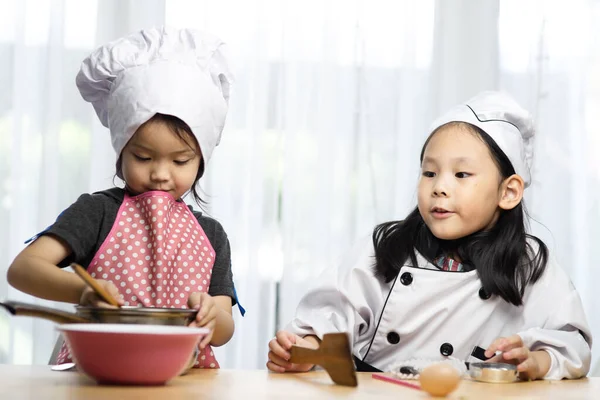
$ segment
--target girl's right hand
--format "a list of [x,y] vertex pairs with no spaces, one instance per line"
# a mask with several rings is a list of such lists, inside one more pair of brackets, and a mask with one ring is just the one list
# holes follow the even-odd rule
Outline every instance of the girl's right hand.
[[[91,287],[86,285],[81,295],[80,299],[79,304],[83,306],[87,306],[103,308],[117,308],[113,306],[101,299]],[[119,293],[117,288],[112,282],[103,280],[96,280],[97,283],[102,287],[117,300],[120,306],[124,305],[124,301],[122,297]]]
[[269,351],[268,356],[269,360],[266,365],[269,370],[276,372],[306,372],[313,368],[314,364],[295,364],[288,361],[290,357],[289,351],[293,345],[315,349],[317,345],[295,334],[283,330],[279,330],[276,335],[269,343]]

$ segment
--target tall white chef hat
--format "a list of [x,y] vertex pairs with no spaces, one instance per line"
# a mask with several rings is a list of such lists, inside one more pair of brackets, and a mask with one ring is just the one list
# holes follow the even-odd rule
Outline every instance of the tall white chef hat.
[[83,61],[75,82],[83,98],[92,103],[102,124],[109,128],[113,146],[118,156],[139,127],[158,113],[172,115],[182,120],[189,125],[199,144],[205,165],[210,158],[215,147],[219,144],[228,108],[229,91],[232,79],[223,50],[224,44],[218,37],[200,31],[163,27],[142,30],[111,42],[97,49]]
[[533,139],[535,132],[533,120],[530,114],[506,94],[499,92],[486,91],[479,94],[462,104],[454,107],[432,123],[430,133],[448,122],[465,122],[477,126],[489,135],[506,155],[510,161],[516,173],[522,177],[527,188],[531,182],[531,171],[533,155]]

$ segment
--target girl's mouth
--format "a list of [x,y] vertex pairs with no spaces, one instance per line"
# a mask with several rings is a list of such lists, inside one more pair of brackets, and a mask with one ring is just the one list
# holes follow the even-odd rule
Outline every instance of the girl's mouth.
[[440,207],[432,207],[431,212],[434,217],[434,218],[441,219],[447,218],[453,215],[455,213],[453,212]]

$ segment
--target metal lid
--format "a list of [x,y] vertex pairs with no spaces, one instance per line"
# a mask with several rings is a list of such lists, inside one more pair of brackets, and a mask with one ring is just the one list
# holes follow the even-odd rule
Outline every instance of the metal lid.
[[517,366],[505,363],[487,363],[484,362],[480,363],[469,363],[468,374],[474,379],[482,382],[495,383],[511,383],[517,380],[518,376]]

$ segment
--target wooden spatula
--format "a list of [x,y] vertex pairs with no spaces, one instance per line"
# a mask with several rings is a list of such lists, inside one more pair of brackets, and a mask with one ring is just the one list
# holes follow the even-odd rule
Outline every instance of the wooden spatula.
[[75,263],[71,263],[71,267],[77,275],[79,275],[101,298],[109,304],[117,307],[121,307],[118,302],[112,295],[96,282],[94,278],[81,266]]
[[344,333],[332,333],[323,335],[323,339],[318,349],[311,349],[292,345],[290,361],[293,363],[305,364],[315,364],[324,368],[334,383],[345,386],[350,386],[355,387],[358,385],[348,334]]

